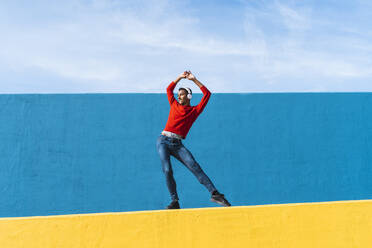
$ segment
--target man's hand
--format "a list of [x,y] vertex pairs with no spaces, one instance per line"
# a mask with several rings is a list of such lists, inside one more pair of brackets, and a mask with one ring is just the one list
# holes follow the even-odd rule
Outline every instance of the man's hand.
[[187,78],[188,74],[188,71],[185,71],[178,76],[181,78]]
[[200,88],[204,85],[199,81],[197,80],[195,76],[190,72],[192,71],[186,71],[186,75],[187,79],[191,80],[192,81]]
[[186,75],[187,79],[194,81],[196,79],[195,76],[190,72],[192,71],[186,71]]
[[191,72],[192,71],[184,71],[184,72],[180,74],[176,80],[172,82],[174,82],[176,84],[182,79],[186,78],[194,82],[199,88],[203,86],[203,85],[200,81],[199,82],[196,78]]
[[174,83],[178,83],[181,79],[183,79],[187,77],[188,73],[189,72],[185,71],[184,72],[180,74],[176,80],[175,79]]

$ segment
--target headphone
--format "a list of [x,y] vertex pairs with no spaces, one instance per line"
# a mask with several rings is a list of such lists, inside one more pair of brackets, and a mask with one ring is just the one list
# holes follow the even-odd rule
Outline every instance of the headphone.
[[181,88],[178,90],[182,90],[183,89],[187,91],[188,92],[187,97],[187,98],[191,100],[192,98],[192,92],[190,88],[186,87],[185,88]]

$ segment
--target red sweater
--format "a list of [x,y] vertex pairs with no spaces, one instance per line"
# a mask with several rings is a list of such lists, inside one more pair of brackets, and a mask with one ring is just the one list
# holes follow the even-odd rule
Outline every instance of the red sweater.
[[192,125],[197,118],[201,113],[207,104],[212,93],[204,86],[200,88],[203,93],[203,96],[200,102],[197,106],[184,106],[178,103],[174,96],[173,91],[176,85],[173,80],[167,88],[167,94],[170,105],[170,111],[167,123],[164,131],[168,131],[180,135],[185,139]]

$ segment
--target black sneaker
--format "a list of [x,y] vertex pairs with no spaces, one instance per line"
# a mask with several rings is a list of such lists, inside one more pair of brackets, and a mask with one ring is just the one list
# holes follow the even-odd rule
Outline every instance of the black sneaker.
[[180,209],[180,206],[178,201],[177,200],[173,200],[167,207],[167,209]]
[[222,206],[229,207],[227,206],[231,206],[231,204],[225,199],[223,194],[221,194],[218,192],[214,192],[211,197],[211,201],[216,203]]

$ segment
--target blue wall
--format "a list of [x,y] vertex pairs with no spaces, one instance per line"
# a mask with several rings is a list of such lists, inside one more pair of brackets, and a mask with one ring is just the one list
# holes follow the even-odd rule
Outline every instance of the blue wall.
[[[156,140],[165,125],[169,110],[169,105],[165,94],[58,94],[54,95],[0,95],[0,217],[124,211],[162,209],[168,204],[170,200],[156,149]],[[220,191],[226,195],[233,205],[243,205],[363,199],[372,199],[371,162],[372,138],[372,93],[287,93],[281,94],[213,94],[209,103],[190,131],[184,145],[192,151],[195,157]],[[217,206],[209,201],[209,193],[184,166],[173,158],[173,168],[178,185],[181,208]],[[196,105],[202,95],[195,95],[192,104]]]

